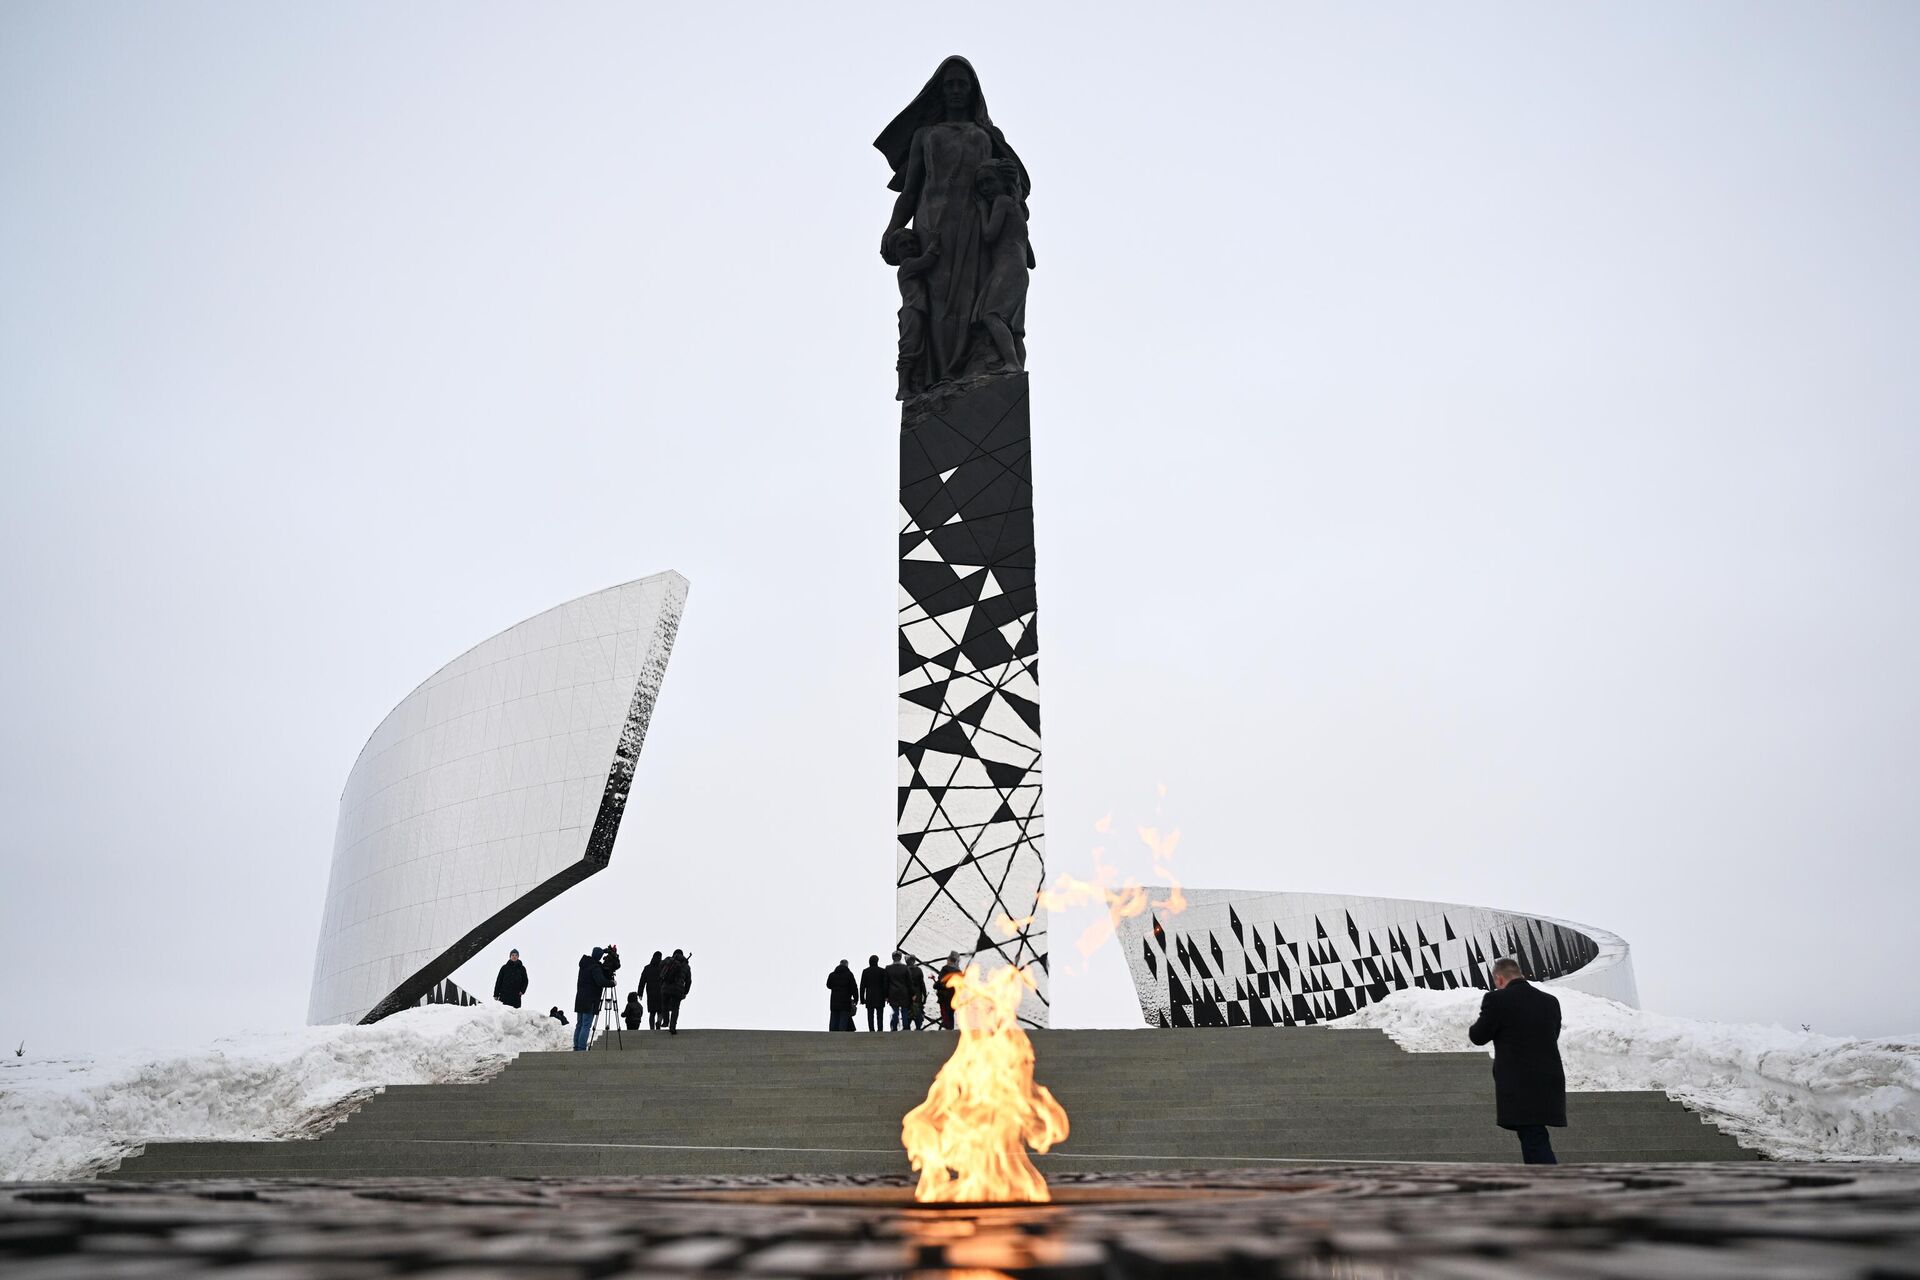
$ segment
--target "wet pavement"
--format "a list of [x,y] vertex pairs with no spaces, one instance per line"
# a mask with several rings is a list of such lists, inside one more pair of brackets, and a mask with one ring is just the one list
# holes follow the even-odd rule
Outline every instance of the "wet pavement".
[[1054,1205],[918,1208],[902,1178],[405,1179],[368,1181],[0,1184],[0,1273],[8,1280],[130,1280],[213,1273],[231,1280],[335,1280],[417,1274],[443,1280],[536,1276],[551,1280],[632,1275],[1125,1277],[1183,1275],[1310,1277],[1319,1280],[1552,1280],[1874,1277],[1920,1279],[1920,1167],[1751,1163],[1719,1165],[1590,1165],[1531,1170],[1508,1165],[1296,1165],[1283,1170],[1053,1178]]

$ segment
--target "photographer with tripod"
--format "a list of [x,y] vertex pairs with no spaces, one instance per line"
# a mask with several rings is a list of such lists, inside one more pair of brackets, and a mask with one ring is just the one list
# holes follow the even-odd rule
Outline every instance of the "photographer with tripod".
[[620,1018],[617,985],[617,975],[621,962],[616,944],[609,943],[605,948],[601,963],[605,976],[605,983],[598,1012],[598,1021],[604,1031],[612,1033],[624,1048],[619,1036]]
[[[575,1002],[576,1021],[573,1047],[575,1051],[585,1051],[590,1045],[593,1027],[602,1008],[603,992],[614,983],[603,960],[607,953],[607,948],[595,947],[590,954],[580,957]],[[613,958],[613,968],[618,969],[618,955]]]

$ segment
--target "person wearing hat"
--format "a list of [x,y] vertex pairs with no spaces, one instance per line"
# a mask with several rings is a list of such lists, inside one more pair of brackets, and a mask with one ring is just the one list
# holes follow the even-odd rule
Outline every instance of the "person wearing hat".
[[493,995],[496,1000],[511,1007],[519,1008],[529,984],[528,974],[520,959],[520,953],[515,949],[510,951],[509,958],[499,971]]
[[602,992],[612,983],[603,964],[604,948],[596,947],[591,953],[580,958],[576,992],[575,1012],[576,1016],[573,1047],[575,1051],[585,1051],[589,1046],[594,1024],[601,1007]]

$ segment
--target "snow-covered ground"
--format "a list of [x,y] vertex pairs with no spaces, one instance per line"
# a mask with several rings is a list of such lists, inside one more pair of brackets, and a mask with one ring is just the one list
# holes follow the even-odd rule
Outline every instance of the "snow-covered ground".
[[0,1058],[0,1180],[58,1179],[91,1176],[147,1140],[285,1138],[323,1128],[341,1113],[343,1103],[385,1085],[479,1080],[499,1070],[518,1052],[569,1048],[571,1030],[534,1011],[479,1004],[471,1007],[433,1006],[402,1012],[371,1026],[312,1027],[222,1040],[196,1052],[165,1056],[138,1053],[98,1058]]
[[[1642,1011],[1600,997],[1548,985],[1561,1004],[1563,1025],[1560,1047],[1571,1090],[1661,1090],[1703,1112],[1748,1147],[1782,1159],[1920,1159],[1920,1036],[1857,1041],[1766,1026],[1698,1021]],[[1408,990],[1360,1011],[1341,1026],[1380,1028],[1410,1051],[1474,1051],[1465,1033],[1477,1013],[1483,992]]]

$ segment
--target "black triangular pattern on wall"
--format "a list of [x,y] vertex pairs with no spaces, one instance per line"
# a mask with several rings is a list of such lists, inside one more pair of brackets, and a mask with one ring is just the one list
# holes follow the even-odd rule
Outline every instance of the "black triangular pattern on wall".
[[1022,374],[972,386],[900,429],[900,702],[896,945],[933,969],[953,950],[968,958],[1022,965],[1038,984],[1019,1009],[1022,1022],[1043,1027],[1048,1020],[1046,915],[1037,898],[1045,880],[1029,423],[1026,375]]
[[[1452,907],[1426,915],[1369,916],[1363,909],[1374,900],[1356,898],[1351,909],[1325,913],[1344,927],[1345,941],[1325,929],[1322,915],[1303,911],[1289,927],[1306,936],[1304,958],[1298,953],[1302,943],[1287,943],[1279,920],[1263,919],[1250,906],[1266,895],[1251,895],[1208,911],[1192,909],[1175,937],[1175,954],[1190,965],[1191,980],[1183,983],[1170,966],[1157,966],[1152,926],[1160,923],[1146,916],[1130,927],[1141,936],[1141,959],[1134,964],[1136,981],[1149,984],[1142,996],[1151,1026],[1311,1025],[1338,1020],[1409,985],[1439,991],[1489,987],[1491,959],[1512,955],[1528,974],[1551,979],[1574,973],[1601,956],[1600,944],[1577,928],[1495,909]],[[1270,933],[1275,951],[1267,955]]]

